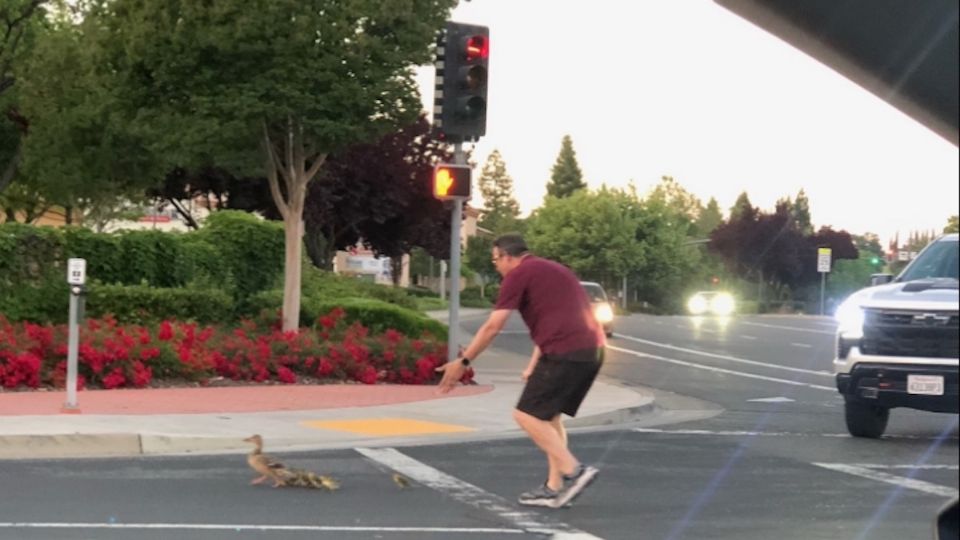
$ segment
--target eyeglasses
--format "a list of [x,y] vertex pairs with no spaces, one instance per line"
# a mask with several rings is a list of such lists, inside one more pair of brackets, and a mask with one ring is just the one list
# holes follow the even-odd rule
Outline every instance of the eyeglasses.
[[492,263],[495,264],[502,258],[505,256],[503,255],[498,255],[500,256],[496,256],[492,257]]

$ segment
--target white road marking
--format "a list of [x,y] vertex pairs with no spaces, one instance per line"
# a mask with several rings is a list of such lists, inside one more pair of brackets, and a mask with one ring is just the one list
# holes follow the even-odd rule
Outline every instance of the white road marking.
[[779,329],[795,331],[831,335],[835,335],[836,332],[824,330],[817,330],[806,328],[778,325],[774,325],[762,323],[756,323],[745,321],[741,321],[742,324],[760,327]]
[[552,540],[602,540],[598,537],[576,529],[566,524],[546,519],[537,512],[517,510],[515,505],[503,498],[427,465],[392,448],[355,448],[357,452],[372,460],[406,476],[419,483],[436,490],[460,502],[494,514],[526,532],[551,535]]
[[671,430],[651,428],[633,428],[632,431],[640,433],[668,434],[675,435],[700,435],[723,436],[736,436],[740,437],[751,436],[775,437],[786,436],[823,436],[823,434],[811,434],[784,432],[767,432],[736,430],[707,430],[679,429]]
[[651,341],[617,333],[616,337],[640,343],[676,351],[694,354],[702,356],[724,360],[731,362],[757,366],[773,369],[819,376],[833,377],[833,374],[827,371],[820,371],[797,368],[746,359],[725,355],[700,351],[693,349],[685,348],[663,343]]
[[[748,378],[780,383],[795,386],[799,386],[836,392],[836,388],[821,385],[806,383],[790,380],[770,377],[699,364],[691,362],[642,353],[635,351],[614,346],[608,344],[606,349],[613,350],[639,357],[652,359],[683,366]],[[819,374],[819,372],[808,372],[810,373]]]
[[807,348],[813,348],[813,345],[810,344],[793,342],[789,344],[794,347]]
[[873,469],[850,464],[836,463],[826,463],[814,462],[813,465],[832,470],[910,489],[934,495],[945,497],[958,497],[958,489],[911,478],[894,475]]
[[737,336],[743,339],[751,340],[755,340],[759,339],[755,336],[749,335],[744,335],[740,334],[742,335]]
[[79,523],[54,522],[0,522],[0,528],[15,529],[121,529],[144,530],[210,530],[241,531],[291,531],[314,532],[338,532],[423,533],[467,533],[490,534],[525,534],[524,530],[507,528],[467,528],[445,527],[380,527],[346,526],[277,525],[225,524],[161,523]]
[[[634,428],[630,431],[641,433],[676,435],[732,436],[739,437],[751,436],[764,437],[813,437],[836,438],[852,438],[848,433],[812,433],[757,431],[729,430],[708,430],[678,429],[672,430],[652,428]],[[926,440],[939,440],[943,437],[933,436],[899,435],[885,435],[883,439]],[[891,466],[881,465],[858,465],[867,468],[873,467],[882,468]],[[947,438],[953,440],[957,440],[956,436]]]
[[749,402],[778,403],[796,402],[795,400],[780,396],[779,397],[759,398],[746,400]]
[[938,464],[897,464],[893,465],[883,464],[856,463],[848,465],[870,469],[906,469],[929,470],[960,470],[960,466],[956,465]]

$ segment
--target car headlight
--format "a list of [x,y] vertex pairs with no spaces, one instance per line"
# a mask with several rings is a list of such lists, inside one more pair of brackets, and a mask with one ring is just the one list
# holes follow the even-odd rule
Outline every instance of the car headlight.
[[863,337],[863,326],[865,319],[864,311],[856,301],[848,301],[843,303],[838,307],[834,316],[838,324],[838,331],[842,337],[850,339],[858,339]]
[[594,311],[595,318],[602,324],[606,324],[612,322],[614,317],[613,311],[610,305],[606,303],[600,303],[595,306]]
[[695,315],[699,315],[704,313],[708,310],[709,306],[707,299],[701,295],[695,295],[690,298],[687,305],[688,309],[691,313]]
[[731,294],[723,293],[713,298],[710,307],[711,310],[714,314],[724,316],[732,314],[735,309],[735,301]]

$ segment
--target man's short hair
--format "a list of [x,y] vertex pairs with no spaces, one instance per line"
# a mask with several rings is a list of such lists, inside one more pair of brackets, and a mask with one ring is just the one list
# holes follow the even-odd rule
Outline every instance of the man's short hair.
[[499,252],[512,256],[519,256],[528,252],[528,248],[522,235],[515,233],[511,233],[509,234],[505,234],[499,237],[494,241],[493,246],[498,248]]

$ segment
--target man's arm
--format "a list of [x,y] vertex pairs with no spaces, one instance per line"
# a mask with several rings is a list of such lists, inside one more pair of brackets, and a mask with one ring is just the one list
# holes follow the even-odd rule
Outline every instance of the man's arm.
[[[472,361],[487,348],[504,326],[512,310],[500,309],[492,312],[487,321],[483,324],[466,350],[461,354],[459,358],[467,358]],[[456,361],[448,363],[435,369],[444,374],[439,384],[439,392],[448,393],[461,379],[466,369],[463,365],[462,360],[458,359]]]
[[492,312],[485,323],[481,327],[468,347],[466,348],[461,356],[474,361],[478,355],[486,349],[504,327],[506,322],[512,310],[500,309]]
[[522,373],[521,377],[523,381],[526,381],[532,374],[542,354],[539,346],[535,346],[535,347],[528,365]]

